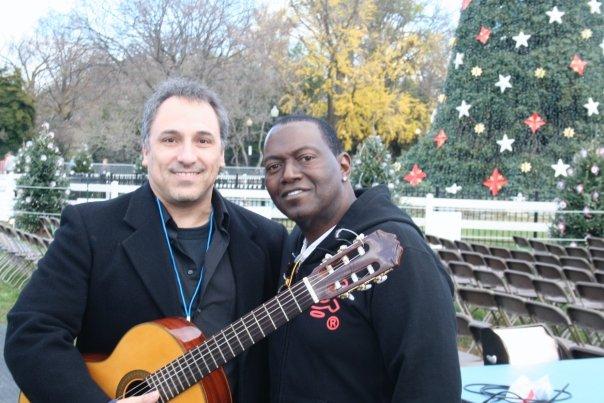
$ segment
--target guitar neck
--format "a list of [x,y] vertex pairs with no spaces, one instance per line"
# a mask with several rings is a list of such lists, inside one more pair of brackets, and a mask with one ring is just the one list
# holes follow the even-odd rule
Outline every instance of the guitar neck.
[[303,312],[313,304],[313,300],[309,291],[303,282],[298,283],[280,293],[208,339],[202,344],[192,349],[177,359],[171,362],[146,378],[147,383],[153,388],[159,391],[163,398],[168,400],[179,394],[201,380],[206,375],[223,365],[262,339],[275,330]]

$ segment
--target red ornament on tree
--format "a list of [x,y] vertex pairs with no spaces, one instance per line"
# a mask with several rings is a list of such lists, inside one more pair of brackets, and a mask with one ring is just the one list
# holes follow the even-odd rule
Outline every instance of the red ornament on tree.
[[434,142],[436,143],[436,147],[439,148],[441,148],[445,143],[448,139],[448,137],[445,132],[444,129],[440,129],[440,130],[436,136],[435,135]]
[[546,122],[538,113],[534,112],[531,116],[524,120],[524,122],[531,130],[534,135],[540,128],[546,124]]
[[570,68],[581,76],[583,77],[586,66],[588,63],[586,61],[582,60],[580,56],[577,54],[575,54],[569,66]]
[[476,40],[480,42],[484,45],[488,41],[490,37],[491,31],[488,27],[481,26],[480,32],[475,36]]
[[463,0],[462,3],[462,8],[461,8],[463,12],[468,6],[469,6],[472,1],[473,0]]
[[414,164],[413,168],[412,169],[408,174],[404,176],[404,180],[410,183],[412,187],[413,186],[416,186],[420,184],[427,175],[422,170],[417,164]]
[[496,167],[489,178],[483,182],[483,185],[487,187],[490,191],[493,196],[496,196],[503,187],[507,185],[508,181],[498,170]]

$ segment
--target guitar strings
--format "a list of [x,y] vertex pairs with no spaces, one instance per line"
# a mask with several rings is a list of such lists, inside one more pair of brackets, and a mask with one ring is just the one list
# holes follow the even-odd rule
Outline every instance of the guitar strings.
[[[170,368],[175,366],[175,362],[185,357],[185,364],[192,368],[190,364],[195,362],[198,358],[203,358],[208,353],[213,356],[217,349],[225,345],[216,343],[215,336],[220,334],[230,332],[229,337],[231,343],[235,342],[234,336],[239,340],[238,334],[243,334],[244,327],[237,329],[234,325],[244,321],[248,317],[250,316],[251,312],[248,313],[235,322],[227,332],[220,332],[208,339],[202,344],[184,354],[180,357],[164,366],[148,376],[145,380],[154,379],[158,382],[157,386],[154,382],[149,382],[141,383],[131,390],[127,391],[129,395],[137,395],[141,393],[146,393],[152,390],[151,386],[157,387],[158,391],[161,387],[161,392],[167,396],[172,395],[172,388],[167,381],[171,381],[175,388],[179,388],[174,379],[179,375],[183,374],[186,368]],[[309,293],[298,295],[298,298],[305,298],[305,301],[300,300],[297,302],[303,304],[308,302],[313,298],[307,298]],[[296,288],[296,292],[304,290],[302,281],[291,287]],[[267,326],[270,320],[269,316],[265,314],[261,319]],[[279,307],[271,307],[268,314],[273,314],[279,311]],[[290,307],[294,299],[289,295],[290,300],[286,304]],[[266,306],[275,301],[272,299],[263,304]],[[257,337],[260,333],[253,330],[254,336]],[[200,350],[203,346],[207,351],[204,353]],[[210,346],[210,342],[214,340],[214,347]],[[252,336],[252,340],[255,344],[255,338]],[[239,341],[238,345],[242,346],[242,343]],[[125,398],[125,393],[120,397]],[[193,359],[189,363],[189,357]],[[210,373],[208,364],[206,367]],[[179,381],[182,387],[185,386]],[[165,393],[167,389],[170,393]],[[205,358],[203,363],[206,363]],[[167,375],[160,377],[160,375]],[[241,352],[245,350],[244,348]]]
[[[260,306],[249,312],[228,327],[220,332],[212,336],[200,345],[159,369],[145,378],[145,382],[140,384],[128,392],[137,394],[142,392],[146,393],[152,390],[151,386],[158,389],[165,385],[170,393],[173,393],[167,381],[171,381],[175,388],[179,388],[173,378],[178,380],[182,389],[186,386],[177,378],[187,370],[194,375],[191,363],[195,364],[198,372],[203,373],[197,364],[198,358],[202,359],[209,373],[213,371],[209,371],[209,366],[204,358],[208,352],[212,360],[217,365],[214,370],[234,358],[239,354],[244,351],[243,345],[239,339],[238,334],[243,334],[243,329],[250,337],[252,343],[249,347],[267,336],[262,332],[261,328],[271,323],[273,326],[273,330],[269,330],[270,333],[280,326],[275,326],[272,316],[275,312],[282,310],[286,320],[289,321],[284,309],[285,307],[290,312],[290,308],[293,308],[294,304],[306,304],[312,300],[309,293],[305,293],[295,296],[301,291],[305,291],[304,283],[300,281],[290,288],[291,291],[280,306],[277,299],[278,295]],[[233,354],[232,346],[236,338],[242,350],[236,353],[228,360],[222,352],[223,348],[226,344]],[[324,274],[318,273],[307,277],[313,288],[322,280],[318,277],[324,277]],[[245,322],[251,315],[258,324],[258,330],[254,330],[252,326],[249,327],[245,326]],[[223,364],[218,365],[218,361],[214,357],[216,351],[220,352],[224,362]],[[260,315],[254,315],[254,311],[262,306],[265,306],[265,312],[260,311]],[[335,271],[345,264],[340,260],[334,269]],[[351,262],[357,259],[360,255],[356,254],[350,261]],[[319,292],[325,291],[330,285],[320,289]],[[221,334],[224,340],[222,342],[217,339]],[[242,325],[242,328],[236,330],[235,325]],[[206,351],[205,353],[200,350],[205,347]],[[154,378],[158,383],[157,385],[153,382]],[[276,305],[270,307],[270,311],[268,308],[271,304]],[[173,368],[178,364],[180,368]],[[165,392],[162,387],[162,392],[167,396]],[[165,376],[160,379],[160,374]],[[184,363],[180,362],[184,357]],[[188,384],[187,388],[193,386]],[[214,346],[210,345],[212,341]],[[303,300],[299,300],[302,296]],[[255,339],[260,336],[261,338]]]
[[[221,364],[219,365],[214,357],[216,350],[220,351],[226,343],[232,351],[230,345],[234,342],[233,335],[236,336],[242,348],[241,353],[245,350],[237,335],[238,333],[243,334],[242,329],[235,329],[235,324],[242,324],[244,329],[249,334],[252,343],[249,347],[266,336],[260,332],[253,330],[254,336],[252,336],[248,328],[246,327],[244,322],[252,315],[257,322],[263,321],[265,325],[268,325],[267,317],[273,324],[273,329],[269,333],[276,329],[274,323],[271,319],[271,314],[278,312],[281,307],[275,306],[270,313],[266,310],[270,315],[266,316],[263,311],[259,319],[253,313],[256,309],[250,312],[232,324],[230,332],[233,333],[227,337],[226,331],[222,331],[216,334],[199,346],[161,368],[146,378],[152,381],[155,375],[158,385],[153,384],[150,386],[159,387],[166,385],[171,395],[172,393],[171,388],[167,381],[171,381],[175,388],[179,388],[173,379],[179,375],[181,375],[188,369],[191,374],[193,374],[193,368],[189,359],[190,357],[201,375],[204,372],[197,366],[196,361],[200,358],[203,360],[209,373],[211,372],[204,358],[205,354],[209,353],[217,369]],[[288,309],[292,307],[292,301],[295,305],[296,302],[304,304],[310,302],[311,298],[308,298],[309,294],[305,293],[296,297],[303,297],[304,301],[299,301],[293,296],[293,291],[284,302]],[[138,393],[151,390],[147,382],[129,391]],[[317,273],[308,277],[310,282],[315,286],[320,280],[321,273]],[[304,283],[299,282],[291,289],[296,288],[296,293],[305,290]],[[263,304],[267,308],[269,304],[277,302],[277,296]],[[225,363],[240,353],[239,352],[228,359],[221,353]],[[175,378],[179,381],[181,387],[184,391],[193,384],[189,385],[185,388],[179,378]],[[217,336],[223,334],[224,342],[218,341]],[[337,270],[345,264],[339,264],[333,270]],[[350,261],[357,259],[361,255],[355,255]],[[184,357],[186,367],[183,367],[181,361]],[[207,351],[205,353],[201,351],[201,347],[205,347]],[[174,370],[176,363],[181,367]],[[212,340],[214,342],[214,346],[209,345]],[[262,334],[262,338],[257,339],[255,338]],[[158,376],[165,375],[163,380]],[[324,291],[328,286],[320,290],[320,292]],[[285,316],[286,321],[290,320]],[[167,370],[168,374],[164,374]],[[167,395],[163,389],[161,390]]]

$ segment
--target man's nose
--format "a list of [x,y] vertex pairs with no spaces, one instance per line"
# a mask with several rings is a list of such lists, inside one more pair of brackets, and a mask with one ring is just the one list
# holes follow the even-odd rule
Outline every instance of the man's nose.
[[189,165],[195,163],[197,158],[195,152],[194,145],[190,142],[183,142],[180,148],[179,147],[178,160],[182,165]]
[[284,164],[282,179],[283,182],[291,182],[297,180],[301,178],[301,172],[297,163],[293,161],[285,161]]

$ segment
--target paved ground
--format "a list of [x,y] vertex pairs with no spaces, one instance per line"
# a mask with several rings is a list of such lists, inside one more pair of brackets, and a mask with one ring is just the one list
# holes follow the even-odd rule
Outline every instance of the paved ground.
[[3,351],[6,328],[6,325],[2,324],[0,327],[0,403],[16,403],[18,395],[18,390],[5,364],[4,360]]

